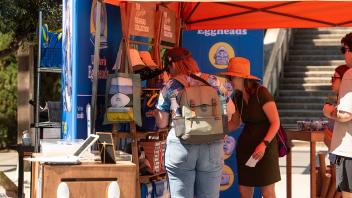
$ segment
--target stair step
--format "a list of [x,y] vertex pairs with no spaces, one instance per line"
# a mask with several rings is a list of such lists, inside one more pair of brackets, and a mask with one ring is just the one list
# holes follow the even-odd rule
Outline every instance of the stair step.
[[320,49],[293,49],[289,51],[290,56],[295,55],[315,55],[313,56],[320,55],[341,55],[342,57],[340,50],[334,49],[329,49],[325,50],[318,48]]
[[327,118],[316,116],[317,117],[307,116],[309,117],[305,116],[288,116],[290,117],[285,116],[281,116],[280,119],[280,121],[283,125],[288,124],[297,124],[297,121],[312,120],[323,120],[321,119],[325,120]]
[[306,40],[297,40],[293,42],[296,47],[301,47],[308,46],[312,47],[321,46],[341,46],[341,44],[340,40],[318,40],[314,41]]
[[309,34],[335,34],[333,33],[342,34],[346,34],[350,32],[352,32],[352,29],[350,28],[338,27],[340,28],[315,28],[299,29],[294,32],[294,34],[306,33]]
[[293,61],[289,61],[286,65],[295,66],[299,65],[306,66],[304,65],[309,66],[332,65],[340,65],[345,64],[345,61],[343,60],[322,60],[324,61],[318,60],[291,60]]
[[279,115],[283,117],[294,116],[311,117],[322,117],[324,116],[322,110],[323,109],[318,110],[310,109],[309,110],[305,109],[286,109],[282,110],[279,110]]
[[323,39],[327,38],[332,39],[339,39],[341,40],[346,34],[345,32],[337,33],[332,33],[334,34],[328,33],[315,34],[305,33],[298,32],[294,34],[294,40],[301,39]]
[[341,44],[341,40],[347,33],[352,32],[352,28],[343,28],[321,28],[299,29],[294,30],[293,35],[293,45],[289,47],[288,61],[285,65],[283,71],[283,77],[280,81],[279,85],[278,96],[276,99],[282,125],[286,128],[297,129],[296,121],[303,120],[326,120],[323,115],[322,110],[324,103],[330,98],[335,95],[331,90],[331,77],[334,73],[334,69],[339,65],[345,64],[344,58],[340,51]]
[[291,49],[294,50],[325,50],[323,49],[330,50],[334,50],[339,51],[340,47],[341,49],[341,45],[340,43],[336,43],[333,45],[321,45],[305,44],[295,44],[290,47],[290,51]]
[[280,110],[289,109],[300,109],[311,110],[309,109],[318,110],[322,110],[324,103],[287,103],[277,102],[277,107],[280,112]]
[[283,83],[281,84],[280,85],[280,89],[287,90],[303,90],[307,91],[314,90],[320,91],[321,90],[331,90],[331,84],[329,83],[302,83],[304,84],[298,83]]
[[318,61],[329,60],[342,60],[343,62],[344,58],[343,55],[340,54],[336,55],[331,54],[328,54],[324,55],[289,55],[289,60],[293,60],[297,61],[302,60],[311,60],[315,61],[320,60]]
[[301,72],[286,72],[284,73],[284,77],[303,77],[301,78],[306,77],[327,77],[327,78],[332,76],[333,74],[333,72],[327,71],[307,71],[309,72],[303,71],[299,71]]
[[313,39],[297,39],[293,41],[295,45],[296,44],[313,44],[311,43],[318,44],[329,44],[333,43],[341,45],[341,39],[335,38],[315,38]]
[[334,68],[335,70],[336,66],[322,66],[324,65],[318,66],[301,66],[297,65],[295,66],[284,66],[284,72],[309,72],[318,71],[331,72],[331,76],[334,72]]
[[281,125],[284,129],[285,130],[298,130],[297,124],[296,123],[294,124],[281,123]]
[[309,91],[295,90],[279,90],[279,96],[288,96],[292,97],[305,96],[305,97],[310,96],[308,97],[314,96],[318,96],[325,97],[325,100],[327,100],[328,96],[333,95],[334,95],[332,91],[330,90],[313,90]]
[[289,95],[282,95],[281,97],[282,92],[284,92],[284,90],[281,90],[280,93],[280,95],[276,101],[279,103],[314,103],[321,104],[326,102],[327,100],[328,102],[328,97],[326,96],[296,96],[291,94]]
[[317,83],[321,83],[328,84],[330,87],[331,82],[331,78],[329,77],[303,77],[305,78],[298,77],[294,77],[292,78],[284,78],[280,80],[280,84],[282,81],[284,84],[289,83],[310,83],[314,84]]

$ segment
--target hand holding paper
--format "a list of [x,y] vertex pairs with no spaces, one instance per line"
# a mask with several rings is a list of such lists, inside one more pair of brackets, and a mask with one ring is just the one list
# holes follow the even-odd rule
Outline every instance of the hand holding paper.
[[259,160],[254,159],[252,155],[248,160],[245,165],[249,167],[253,167],[252,168],[256,166],[256,165]]

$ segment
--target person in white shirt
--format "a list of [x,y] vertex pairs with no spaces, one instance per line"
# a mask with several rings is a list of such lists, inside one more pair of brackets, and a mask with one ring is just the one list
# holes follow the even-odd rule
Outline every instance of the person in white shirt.
[[341,51],[344,55],[345,60],[347,65],[350,69],[345,73],[342,79],[339,91],[338,101],[336,106],[329,104],[325,104],[323,110],[324,115],[329,118],[335,120],[334,128],[333,133],[332,140],[330,148],[330,152],[336,155],[336,184],[339,191],[342,191],[343,198],[352,198],[352,33],[348,33],[341,41],[342,44]]

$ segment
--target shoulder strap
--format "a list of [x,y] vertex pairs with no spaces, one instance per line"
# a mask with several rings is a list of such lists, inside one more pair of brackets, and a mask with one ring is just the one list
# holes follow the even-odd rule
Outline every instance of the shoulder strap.
[[261,105],[260,103],[259,96],[259,90],[261,87],[262,86],[258,86],[256,91],[256,95],[258,103]]
[[172,78],[173,79],[177,81],[183,85],[185,87],[190,87],[190,83],[185,79],[185,75],[178,75]]
[[[190,73],[190,77],[203,83],[207,85],[207,86],[211,86],[206,80],[201,77],[199,77],[196,75],[192,73],[191,75]],[[204,76],[205,78],[205,75]]]
[[200,77],[205,80],[207,80],[209,78],[210,74],[205,73],[201,73]]
[[[178,75],[172,78],[176,80],[180,83],[185,87],[188,87],[192,86],[190,84],[185,77],[187,76],[185,75]],[[208,86],[212,86],[204,79],[203,78],[203,77],[207,77],[210,75],[208,74],[201,75],[201,77],[198,77],[198,76],[194,74],[190,74],[190,77],[203,83]]]

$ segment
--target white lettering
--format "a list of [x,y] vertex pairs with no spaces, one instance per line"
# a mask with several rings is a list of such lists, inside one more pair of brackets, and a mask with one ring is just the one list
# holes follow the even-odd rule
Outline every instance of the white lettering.
[[233,36],[240,35],[247,35],[247,29],[235,29],[231,30],[199,30],[198,29],[197,34],[206,36],[206,37],[210,36],[213,37],[219,35],[229,35]]
[[[99,61],[99,66],[107,66],[107,62],[106,58],[101,58]],[[91,64],[94,65],[94,55],[91,55]]]
[[171,26],[169,25],[164,25],[164,31],[171,31]]
[[163,36],[169,38],[173,38],[173,36],[172,32],[166,31],[165,30],[163,35],[165,35]]
[[135,17],[135,23],[138,24],[142,25],[146,25],[146,19],[142,18]]
[[81,113],[77,113],[77,119],[84,119],[84,113],[83,112]]
[[[107,67],[104,67],[104,69],[99,69],[98,72],[98,79],[107,79],[109,74],[109,70],[108,72]],[[93,66],[89,65],[88,66],[88,79],[94,80],[93,79]]]
[[146,26],[135,24],[135,29],[136,31],[145,32],[149,32],[149,28],[150,27]]

